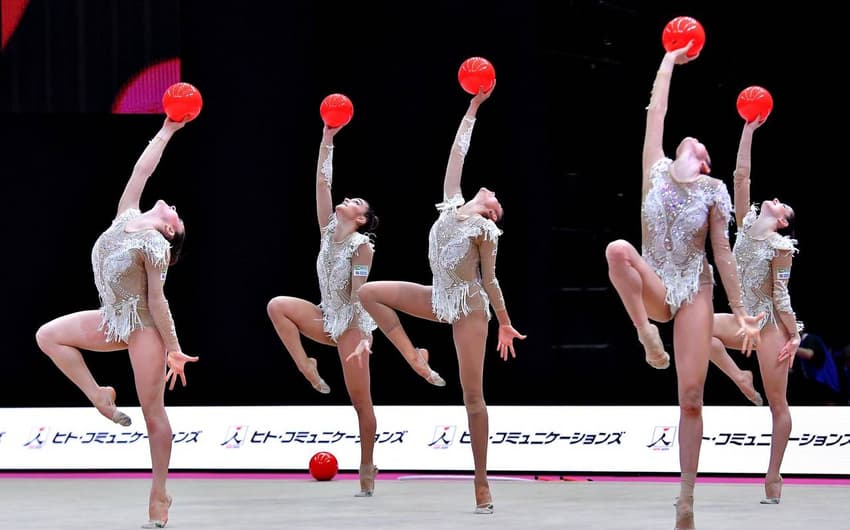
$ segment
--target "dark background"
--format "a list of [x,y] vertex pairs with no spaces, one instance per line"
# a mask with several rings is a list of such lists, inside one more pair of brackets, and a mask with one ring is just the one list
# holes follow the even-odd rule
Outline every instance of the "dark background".
[[[325,95],[342,91],[355,102],[354,120],[336,138],[334,200],[360,195],[371,202],[381,219],[371,280],[396,279],[430,283],[426,246],[449,150],[469,98],[457,83],[457,68],[469,56],[484,56],[495,65],[499,86],[480,110],[462,183],[468,199],[482,184],[497,191],[506,210],[497,269],[514,326],[529,338],[517,344],[517,359],[502,363],[495,349],[496,323],[490,323],[484,394],[491,405],[675,404],[675,371],[649,369],[630,323],[608,280],[603,248],[612,239],[625,238],[639,246],[640,159],[649,90],[663,52],[660,36],[665,23],[679,14],[697,18],[706,29],[707,43],[699,59],[675,70],[664,145],[670,155],[683,135],[696,136],[710,148],[716,176],[730,184],[742,121],[735,111],[736,94],[753,83],[769,88],[776,108],[754,137],[752,199],[782,198],[796,209],[799,248],[790,289],[797,315],[836,348],[850,342],[845,224],[847,206],[843,100],[841,32],[830,3],[815,2],[785,10],[769,2],[528,1],[332,2],[166,2],[180,9],[157,11],[163,2],[138,0],[153,11],[152,43],[178,37],[184,77],[204,94],[204,111],[173,138],[143,197],[143,210],[160,197],[177,205],[188,227],[184,261],[170,271],[166,288],[183,348],[202,360],[188,367],[189,386],[166,394],[169,405],[348,404],[336,349],[304,342],[333,391],[326,397],[315,392],[297,371],[266,317],[266,301],[280,293],[319,302],[315,263],[318,244],[314,195],[315,166],[322,126],[317,107]],[[26,57],[57,73],[81,56],[63,30],[52,34],[55,53],[43,56],[43,47],[27,45],[26,28],[39,25],[25,18],[3,53],[0,129],[0,186],[5,222],[2,260],[0,406],[85,406],[85,398],[38,349],[33,338],[39,325],[64,313],[98,307],[90,263],[91,245],[114,216],[117,201],[138,155],[161,125],[163,115],[109,115],[114,70],[91,64],[70,77],[34,74],[28,107],[15,107],[9,93],[10,66]],[[372,392],[376,405],[438,405],[462,403],[450,326],[403,319],[415,344],[431,349],[431,365],[449,381],[446,388],[431,387],[415,374],[378,331],[372,355]],[[127,353],[85,354],[98,382],[118,388],[120,405],[136,405]],[[706,404],[747,404],[734,385],[712,366],[706,390]],[[64,20],[92,33],[108,31],[109,17]],[[732,353],[744,368],[758,370],[754,360]],[[70,100],[57,96],[82,85],[87,89]],[[715,298],[718,311],[727,310],[720,284]],[[38,105],[45,82],[55,98]],[[662,335],[669,343],[673,326],[663,325]]]

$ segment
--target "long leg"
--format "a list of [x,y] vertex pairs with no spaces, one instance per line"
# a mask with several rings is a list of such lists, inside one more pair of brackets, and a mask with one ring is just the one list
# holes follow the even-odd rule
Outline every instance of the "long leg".
[[170,498],[167,493],[166,483],[172,447],[172,431],[164,404],[166,358],[166,348],[156,328],[143,328],[132,332],[129,341],[129,353],[134,375],[136,389],[147,430],[152,466],[152,482],[149,501],[149,516],[150,520],[167,521]]
[[483,311],[474,311],[453,323],[453,334],[459,365],[460,380],[463,393],[464,404],[467,412],[474,466],[474,481],[476,506],[482,506],[492,502],[487,475],[487,459],[489,432],[489,418],[483,394],[483,377],[484,359],[488,327],[486,315]]
[[792,428],[792,420],[787,399],[787,392],[789,365],[789,361],[777,362],[779,352],[788,339],[786,333],[770,322],[761,332],[761,341],[757,349],[760,370],[764,384],[766,395],[772,416],[772,436],[769,465],[765,479],[765,487],[766,497],[777,499],[781,496],[782,480],[780,474],[780,469]]
[[679,309],[674,322],[674,349],[675,353],[680,413],[679,424],[679,456],[681,472],[680,494],[677,509],[677,519],[676,528],[693,528],[693,496],[703,432],[702,408],[704,388],[711,348],[713,310],[711,285],[703,285],[692,302],[684,305]]
[[330,390],[319,375],[316,360],[307,356],[301,340],[301,334],[318,343],[331,346],[335,346],[334,342],[328,337],[323,328],[322,312],[318,306],[302,299],[285,296],[278,296],[269,301],[267,308],[267,312],[281,341],[294,361],[299,370],[316,390],[327,394]]
[[609,268],[609,278],[618,293],[633,324],[638,329],[644,326],[650,319],[660,322],[670,321],[671,315],[670,310],[665,301],[666,295],[666,289],[660,279],[631,244],[624,240],[617,240],[610,243],[606,249],[606,258]]
[[391,281],[366,282],[358,291],[359,301],[375,321],[383,333],[397,349],[418,374],[433,384],[443,381],[428,365],[428,353],[426,349],[415,347],[400,322],[397,310],[418,318],[437,322],[433,314],[431,304],[432,288],[411,282]]
[[360,340],[360,331],[352,328],[347,330],[340,336],[338,347],[346,388],[358,418],[360,441],[360,483],[361,491],[370,493],[374,488],[374,449],[376,438],[377,422],[370,390],[370,378],[369,355],[363,363],[345,362],[345,358],[357,345]]
[[54,363],[85,395],[101,414],[111,420],[116,421],[116,410],[114,402],[114,389],[99,386],[87,365],[80,350],[107,352],[122,350],[128,348],[125,342],[107,342],[103,331],[98,329],[101,323],[100,311],[89,310],[74,313],[57,318],[41,326],[36,333],[36,341],[40,348]]
[[724,313],[714,315],[713,324],[713,334],[710,361],[716,366],[735,383],[748,400],[759,406],[763,404],[762,396],[755,390],[752,371],[742,370],[727,351],[727,345],[732,348],[741,350],[742,339],[735,333],[738,327],[734,315]]
[[665,322],[671,319],[671,311],[666,302],[666,289],[661,280],[631,244],[624,240],[610,242],[606,249],[606,258],[609,270],[609,278],[618,294],[638,334],[639,340],[644,346],[647,363],[656,368],[662,369],[669,367],[669,356],[664,349],[657,327],[651,323],[650,319],[660,322]]

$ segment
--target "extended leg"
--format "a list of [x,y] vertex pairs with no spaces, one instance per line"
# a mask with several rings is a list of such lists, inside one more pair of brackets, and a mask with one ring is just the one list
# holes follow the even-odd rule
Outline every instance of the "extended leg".
[[302,334],[316,342],[327,345],[334,346],[333,342],[324,331],[321,311],[318,306],[302,299],[284,296],[280,296],[272,299],[267,306],[267,312],[279,337],[300,371],[318,393],[328,394],[331,389],[319,375],[316,360],[307,356],[301,340]]
[[703,432],[702,408],[704,387],[710,355],[713,311],[711,293],[712,285],[703,285],[693,301],[682,306],[677,314],[674,324],[674,349],[676,357],[676,365],[680,413],[679,426],[679,456],[681,472],[680,493],[676,508],[676,529],[694,529],[693,504],[695,482],[696,478]]
[[792,428],[792,420],[787,399],[787,390],[789,366],[789,361],[778,362],[777,358],[780,350],[788,339],[784,331],[769,323],[762,331],[760,343],[757,350],[759,361],[760,370],[764,384],[766,395],[772,416],[772,435],[769,464],[765,479],[765,497],[761,502],[767,504],[778,504],[781,497],[782,481],[780,469]]
[[413,369],[430,383],[436,386],[445,386],[445,381],[428,364],[429,354],[427,349],[415,347],[401,324],[396,310],[425,320],[436,321],[431,308],[431,287],[409,282],[391,281],[366,282],[358,291],[359,300],[375,321],[383,333],[398,350]]
[[609,268],[609,277],[637,331],[639,340],[644,346],[647,363],[654,368],[663,369],[669,366],[669,355],[665,350],[656,326],[650,322],[650,319],[660,322],[668,321],[672,316],[666,302],[666,289],[661,281],[631,244],[623,240],[617,240],[609,244],[606,249],[606,258]]
[[129,345],[130,356],[138,398],[146,424],[151,458],[152,482],[149,499],[149,518],[152,523],[160,522],[164,525],[167,521],[171,498],[167,493],[166,484],[172,446],[172,430],[165,410],[164,401],[166,362],[165,346],[156,328],[145,328],[134,331],[130,336]]
[[73,383],[81,390],[100,413],[109,419],[124,426],[128,426],[132,423],[129,417],[115,407],[115,392],[113,388],[99,386],[84,360],[81,350],[101,352],[108,352],[126,349],[128,345],[122,342],[107,342],[103,331],[99,330],[101,319],[100,311],[90,310],[66,315],[55,319],[41,326],[36,334],[36,340],[40,348]]
[[361,497],[371,497],[374,491],[376,467],[373,460],[374,449],[376,438],[377,422],[370,391],[370,372],[368,355],[363,364],[345,362],[346,354],[355,348],[360,339],[360,332],[356,329],[349,329],[339,339],[338,350],[342,364],[345,384],[358,419],[360,442],[360,491],[355,495]]
[[487,474],[487,458],[489,434],[489,418],[483,394],[483,369],[488,325],[486,315],[483,311],[473,311],[469,315],[462,317],[453,324],[453,335],[458,358],[461,383],[465,408],[467,412],[474,466],[474,477],[476,513],[493,513],[493,506]]
[[738,326],[733,314],[714,314],[713,325],[713,334],[710,360],[716,366],[734,382],[745,396],[753,403],[758,406],[764,405],[761,394],[754,387],[752,371],[742,370],[732,358],[727,350],[727,346],[740,350],[742,343],[742,339],[736,335]]

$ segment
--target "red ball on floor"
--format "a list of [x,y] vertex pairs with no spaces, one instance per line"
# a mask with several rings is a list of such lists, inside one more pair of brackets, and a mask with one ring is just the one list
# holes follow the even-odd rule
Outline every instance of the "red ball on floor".
[[318,481],[328,481],[335,477],[338,471],[338,463],[336,458],[331,452],[318,452],[311,457],[309,464],[309,470],[311,475]]

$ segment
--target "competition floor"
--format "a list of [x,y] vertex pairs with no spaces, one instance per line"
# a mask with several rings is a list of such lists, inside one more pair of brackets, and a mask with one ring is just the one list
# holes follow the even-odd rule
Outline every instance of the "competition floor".
[[[671,529],[674,522],[673,500],[679,491],[675,477],[547,477],[490,475],[496,513],[490,515],[474,515],[471,477],[463,475],[426,475],[379,473],[374,498],[354,498],[358,485],[356,474],[342,473],[328,482],[318,482],[303,474],[173,473],[168,488],[174,499],[167,528],[179,529],[454,529],[603,529],[610,530]],[[84,474],[80,473],[0,473],[0,530],[138,529],[147,519],[148,474],[140,473]],[[760,505],[763,489],[758,479],[705,478],[697,481],[696,524],[698,529],[836,530],[850,528],[846,504],[850,494],[850,479],[833,480],[786,477],[780,505]]]

